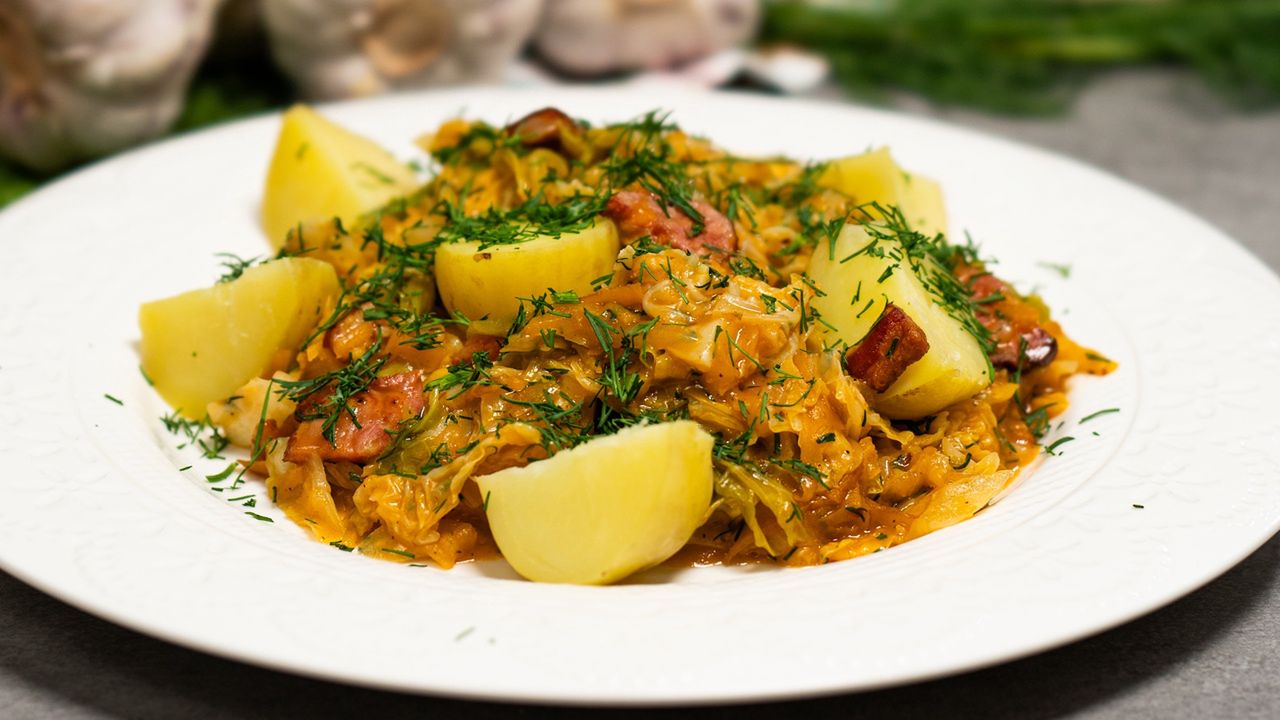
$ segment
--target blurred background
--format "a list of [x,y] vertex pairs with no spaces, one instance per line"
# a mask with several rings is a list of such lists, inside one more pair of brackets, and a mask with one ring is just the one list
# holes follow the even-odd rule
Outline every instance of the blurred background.
[[167,135],[301,101],[335,100],[425,87],[483,83],[527,86],[550,83],[669,83],[831,97],[917,108],[969,108],[988,116],[1047,118],[1071,112],[1082,88],[1119,68],[1170,67],[1206,89],[1194,102],[1245,114],[1274,106],[1280,96],[1280,0],[183,0],[0,0],[0,205],[79,164]]

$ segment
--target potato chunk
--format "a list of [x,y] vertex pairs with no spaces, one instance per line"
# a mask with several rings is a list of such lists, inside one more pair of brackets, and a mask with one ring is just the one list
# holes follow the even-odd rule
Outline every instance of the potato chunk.
[[285,113],[267,176],[261,211],[263,227],[273,248],[280,248],[290,230],[298,224],[337,218],[349,225],[361,215],[413,190],[420,184],[411,171],[380,146],[329,121],[306,106],[296,105]]
[[848,195],[860,204],[875,202],[886,208],[893,206],[900,208],[909,226],[916,231],[929,236],[947,232],[947,221],[940,184],[924,175],[906,172],[895,161],[887,148],[882,147],[873,151],[832,161],[820,177],[819,184]]
[[316,259],[286,258],[249,268],[236,280],[142,305],[139,312],[142,366],[163,398],[182,413],[191,418],[203,417],[207,404],[225,399],[251,379],[266,372],[279,351],[295,351],[330,308],[340,289],[333,267]]
[[472,321],[471,327],[481,333],[500,335],[509,329],[520,308],[521,299],[543,294],[550,290],[575,292],[582,296],[592,291],[592,281],[610,272],[620,248],[618,234],[614,223],[606,218],[598,218],[593,225],[579,232],[539,237],[519,243],[481,248],[477,241],[444,244],[436,251],[435,270],[441,299],[448,310],[460,312]]
[[890,302],[906,313],[925,334],[929,348],[921,359],[913,363],[883,392],[872,395],[871,404],[879,412],[891,418],[904,419],[925,417],[980,391],[990,383],[990,366],[981,345],[959,320],[949,312],[922,272],[945,272],[926,257],[919,259],[915,267],[898,241],[892,238],[873,239],[880,252],[859,252],[874,241],[863,226],[847,224],[831,247],[821,243],[812,259],[807,274],[827,295],[813,299],[813,305],[832,328],[823,327],[825,345],[854,346],[862,341]]
[[712,437],[691,420],[627,428],[614,435],[602,437],[522,468],[513,468],[477,478],[494,538],[508,562],[523,576],[533,581],[584,584],[607,584],[665,560],[682,547],[705,518],[712,496]]

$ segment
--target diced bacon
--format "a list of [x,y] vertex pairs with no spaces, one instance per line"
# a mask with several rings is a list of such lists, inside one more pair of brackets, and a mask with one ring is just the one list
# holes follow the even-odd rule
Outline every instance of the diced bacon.
[[[316,455],[327,461],[368,462],[377,458],[389,445],[392,433],[404,421],[420,414],[425,406],[424,390],[421,375],[417,372],[407,372],[375,379],[366,390],[349,399],[358,423],[344,412],[334,426],[334,441],[332,445],[323,434],[324,419],[311,419],[302,422],[290,439],[285,455],[287,461],[297,463],[304,462],[309,456]],[[304,416],[325,398],[319,397],[308,401],[299,407],[298,414]]]
[[896,381],[909,366],[922,358],[930,347],[925,333],[907,314],[895,305],[890,303],[862,342],[845,357],[846,367],[850,375],[862,380],[876,392],[884,392]]
[[663,206],[653,193],[639,191],[621,191],[612,196],[605,206],[604,214],[617,224],[624,243],[631,243],[647,235],[656,243],[704,256],[716,251],[732,253],[737,247],[737,238],[731,221],[711,205],[701,200],[692,200],[690,204],[702,217],[702,232],[694,236],[695,221],[675,206]]
[[533,112],[507,126],[506,132],[518,138],[522,144],[528,147],[546,147],[554,149],[561,149],[566,135],[577,135],[581,130],[576,122],[565,113],[553,107],[547,107]]

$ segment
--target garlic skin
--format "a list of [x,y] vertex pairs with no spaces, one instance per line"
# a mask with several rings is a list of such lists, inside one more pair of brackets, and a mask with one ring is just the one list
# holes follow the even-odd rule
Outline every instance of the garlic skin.
[[145,0],[10,0],[0,3],[0,154],[38,172],[50,172],[154,138],[168,130],[181,111],[192,74],[207,48],[220,0],[186,0],[182,2],[156,2]]
[[669,69],[704,57],[746,41],[753,36],[760,18],[760,7],[757,0],[547,0],[544,16],[534,42],[539,55],[558,70],[578,76],[588,76],[620,71]]
[[367,96],[403,88],[498,80],[532,34],[540,16],[544,0],[262,0],[262,14],[277,64],[292,79],[305,98],[319,100]]

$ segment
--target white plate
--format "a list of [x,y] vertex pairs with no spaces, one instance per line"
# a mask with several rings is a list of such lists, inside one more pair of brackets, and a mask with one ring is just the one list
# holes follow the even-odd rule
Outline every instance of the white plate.
[[[1058,434],[1075,436],[996,505],[968,522],[878,555],[817,568],[696,569],[606,588],[545,586],[514,580],[503,564],[472,565],[449,572],[380,562],[308,541],[250,484],[259,512],[278,521],[256,521],[203,478],[224,463],[194,463],[156,419],[166,410],[137,372],[135,314],[140,302],[210,283],[218,273],[214,252],[265,253],[254,217],[278,119],[267,116],[162,143],[86,169],[0,214],[3,283],[0,287],[0,566],[24,580],[92,613],[169,641],[277,669],[384,688],[493,699],[626,704],[762,699],[871,688],[942,675],[1023,656],[1103,630],[1169,602],[1223,572],[1273,535],[1279,522],[1280,284],[1262,265],[1204,222],[1114,177],[1049,154],[932,122],[868,110],[743,96],[545,89],[534,92],[466,90],[395,97],[330,107],[332,117],[410,156],[410,139],[458,111],[497,122],[550,103],[592,120],[619,120],[658,106],[674,109],[676,120],[736,151],[825,158],[887,143],[906,166],[942,180],[958,228],[970,228],[1007,277],[1042,290],[1071,334],[1121,361],[1118,373],[1074,383],[1072,408]],[[1070,263],[1069,281],[1037,263]],[[1081,424],[1084,415],[1113,406],[1122,410]]]

